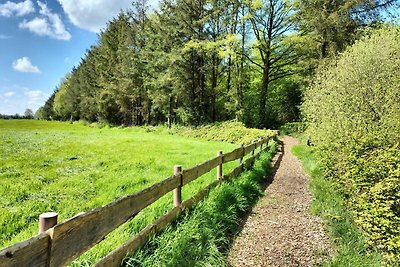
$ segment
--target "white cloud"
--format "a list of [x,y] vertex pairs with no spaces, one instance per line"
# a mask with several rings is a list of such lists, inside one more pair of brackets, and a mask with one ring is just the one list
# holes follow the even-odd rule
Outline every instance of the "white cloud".
[[39,100],[46,100],[48,96],[47,94],[39,90],[27,90],[24,94],[27,98],[28,96],[29,101],[31,101],[35,102]]
[[131,6],[131,0],[78,0],[74,1],[68,0],[58,0],[65,12],[68,16],[70,20],[75,26],[94,32],[98,32],[105,27],[107,22],[118,14],[121,9],[123,10]]
[[40,8],[40,13],[43,17],[37,17],[29,21],[25,20],[18,25],[22,29],[27,29],[36,34],[40,36],[48,36],[57,39],[62,40],[66,40],[66,41],[71,39],[71,34],[66,30],[64,25],[58,14],[52,13],[50,9],[47,6],[47,5],[39,1],[37,1]]
[[9,17],[14,16],[12,15],[19,16],[23,16],[31,13],[35,11],[34,6],[31,0],[27,0],[23,2],[16,3],[9,1],[8,1],[4,4],[0,4],[0,16]]
[[20,72],[35,73],[40,73],[40,71],[38,67],[33,65],[28,57],[22,57],[22,58],[15,60],[12,65],[15,70]]
[[0,114],[9,114],[9,115],[18,113],[19,114],[24,114],[24,111],[28,108],[33,109],[31,110],[36,111],[39,107],[43,105],[50,95],[40,90],[34,90],[29,88],[23,87],[17,86],[19,85],[15,85],[8,89],[4,91],[0,88]]
[[4,97],[11,97],[16,94],[15,93],[14,91],[11,91],[4,93]]

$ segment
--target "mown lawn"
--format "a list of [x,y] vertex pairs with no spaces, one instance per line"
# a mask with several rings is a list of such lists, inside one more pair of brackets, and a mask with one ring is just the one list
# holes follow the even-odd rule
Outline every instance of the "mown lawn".
[[[119,197],[136,192],[164,179],[172,174],[173,166],[178,164],[187,168],[215,156],[217,150],[229,152],[238,146],[220,142],[211,142],[169,134],[165,131],[149,131],[145,128],[91,128],[84,125],[55,122],[12,120],[0,120],[0,247],[4,247],[32,236],[36,234],[38,217],[41,212],[54,211],[59,212],[59,222],[76,214],[108,203]],[[172,207],[172,197],[170,193],[138,215],[135,219],[121,227],[101,244],[75,262],[74,265],[87,265],[102,256]],[[188,198],[215,178],[215,170],[183,189],[183,199]],[[225,166],[224,172],[229,170],[230,166]]]

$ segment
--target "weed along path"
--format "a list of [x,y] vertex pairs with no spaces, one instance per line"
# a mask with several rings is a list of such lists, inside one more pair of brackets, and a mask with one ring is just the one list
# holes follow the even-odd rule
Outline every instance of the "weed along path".
[[275,166],[266,187],[265,194],[255,206],[244,223],[240,233],[234,242],[228,256],[228,265],[233,267],[252,266],[313,266],[322,263],[331,253],[329,241],[324,232],[321,218],[311,215],[310,208],[312,198],[309,188],[309,177],[304,172],[301,162],[291,154],[291,147],[298,143],[293,137],[285,137],[280,151],[275,158]]

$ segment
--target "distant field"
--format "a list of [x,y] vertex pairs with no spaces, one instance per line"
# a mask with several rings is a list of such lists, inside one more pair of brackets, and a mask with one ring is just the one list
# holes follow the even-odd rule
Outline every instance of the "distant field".
[[[57,122],[51,122],[15,120],[0,120],[0,248],[33,236],[37,231],[37,222],[40,212],[55,211],[59,213],[59,221],[63,221],[79,212],[88,210],[108,203],[117,198],[143,189],[171,175],[173,166],[179,164],[187,168],[215,156],[217,150],[230,151],[238,146],[220,142],[210,142],[168,134],[167,131],[149,132],[144,128],[92,128],[82,125]],[[119,242],[128,237],[131,232],[135,232],[171,207],[171,196],[167,195],[134,220],[130,225],[118,230],[116,235]],[[210,173],[204,178],[184,188],[183,195],[185,199],[215,178],[215,173]],[[114,245],[116,237],[111,237],[110,241],[106,241],[102,248],[81,258],[76,265],[82,265],[90,258],[97,258],[109,250],[108,245]]]

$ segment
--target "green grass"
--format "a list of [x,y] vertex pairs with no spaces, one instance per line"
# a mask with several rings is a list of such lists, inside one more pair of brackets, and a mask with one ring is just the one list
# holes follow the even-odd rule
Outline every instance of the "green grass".
[[125,263],[126,266],[139,266],[143,267],[148,266],[191,266],[227,266],[226,257],[227,252],[242,220],[244,213],[248,211],[251,206],[255,204],[259,197],[263,194],[262,185],[265,181],[265,176],[270,168],[270,162],[277,146],[273,146],[268,153],[263,153],[258,161],[257,160],[253,168],[245,172],[239,177],[220,185],[211,191],[208,197],[187,214],[182,216],[178,222],[169,228],[163,233],[151,239],[144,248],[137,252],[134,256],[127,259]]
[[306,170],[312,177],[310,185],[313,197],[312,210],[315,214],[323,218],[327,230],[330,236],[336,250],[335,256],[330,260],[323,265],[325,266],[381,266],[382,259],[379,253],[367,250],[367,245],[362,232],[356,226],[352,214],[345,207],[343,199],[336,189],[334,183],[324,178],[322,172],[318,166],[311,149],[304,145],[298,145],[293,147],[292,152],[302,161]]
[[[54,211],[59,212],[59,222],[76,214],[108,203],[119,197],[139,191],[170,176],[174,165],[182,165],[187,168],[204,161],[216,155],[216,151],[221,150],[229,152],[238,146],[220,142],[211,142],[169,134],[165,131],[153,132],[145,128],[92,128],[78,124],[55,122],[13,120],[7,121],[0,119],[0,248],[28,238],[36,234],[38,217],[41,212]],[[143,228],[149,223],[172,208],[172,194],[170,193],[159,201],[147,208],[132,220],[119,228],[100,244],[72,264],[77,266],[88,265],[103,256]],[[187,199],[215,179],[215,170],[183,188],[183,199]],[[224,167],[224,173],[238,163],[233,162]]]

